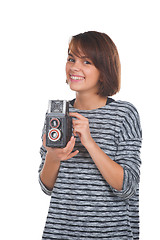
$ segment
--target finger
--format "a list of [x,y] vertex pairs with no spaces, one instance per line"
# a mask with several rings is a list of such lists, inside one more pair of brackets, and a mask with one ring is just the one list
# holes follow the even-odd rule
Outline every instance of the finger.
[[86,128],[85,129],[83,125],[75,125],[73,131],[75,133],[79,133],[84,132],[84,131]]
[[73,135],[70,140],[67,144],[65,148],[63,148],[63,150],[67,155],[71,152],[72,152],[73,149],[75,144],[75,139]]
[[72,122],[73,120],[73,125],[82,124],[86,123],[83,121],[82,123],[82,120],[74,120],[73,118]]
[[77,135],[75,130],[73,128],[73,134],[76,138]]
[[46,147],[46,134],[44,134],[43,137],[43,146]]
[[74,112],[68,114],[72,117],[75,117],[81,120],[86,119],[85,117],[78,113]]
[[79,152],[77,149],[74,153],[73,151],[71,154],[70,153],[66,159],[67,160],[77,155]]

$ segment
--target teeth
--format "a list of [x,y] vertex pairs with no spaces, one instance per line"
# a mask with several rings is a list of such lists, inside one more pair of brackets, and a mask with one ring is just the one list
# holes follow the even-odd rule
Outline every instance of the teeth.
[[71,76],[71,79],[78,80],[83,80],[85,78],[81,77]]

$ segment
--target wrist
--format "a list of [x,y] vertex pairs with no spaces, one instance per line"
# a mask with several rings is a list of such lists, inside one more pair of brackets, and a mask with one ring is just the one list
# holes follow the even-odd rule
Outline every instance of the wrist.
[[49,162],[55,164],[60,164],[60,161],[56,158],[52,152],[47,152],[46,155],[46,162]]
[[85,147],[89,152],[91,148],[92,149],[93,149],[96,143],[95,142],[93,138],[92,137],[87,141],[86,142]]

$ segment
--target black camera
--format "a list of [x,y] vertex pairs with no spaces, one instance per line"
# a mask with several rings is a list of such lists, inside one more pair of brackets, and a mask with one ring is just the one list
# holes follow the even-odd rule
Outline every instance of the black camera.
[[47,111],[46,118],[46,146],[51,147],[60,148],[64,148],[70,139],[72,135],[72,119],[69,115],[69,102],[65,100],[49,100],[48,113]]

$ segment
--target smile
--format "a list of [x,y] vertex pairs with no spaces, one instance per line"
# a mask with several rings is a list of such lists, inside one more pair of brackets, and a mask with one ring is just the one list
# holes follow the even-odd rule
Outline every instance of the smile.
[[80,76],[72,75],[70,75],[70,80],[73,81],[79,81],[84,80],[84,77]]

